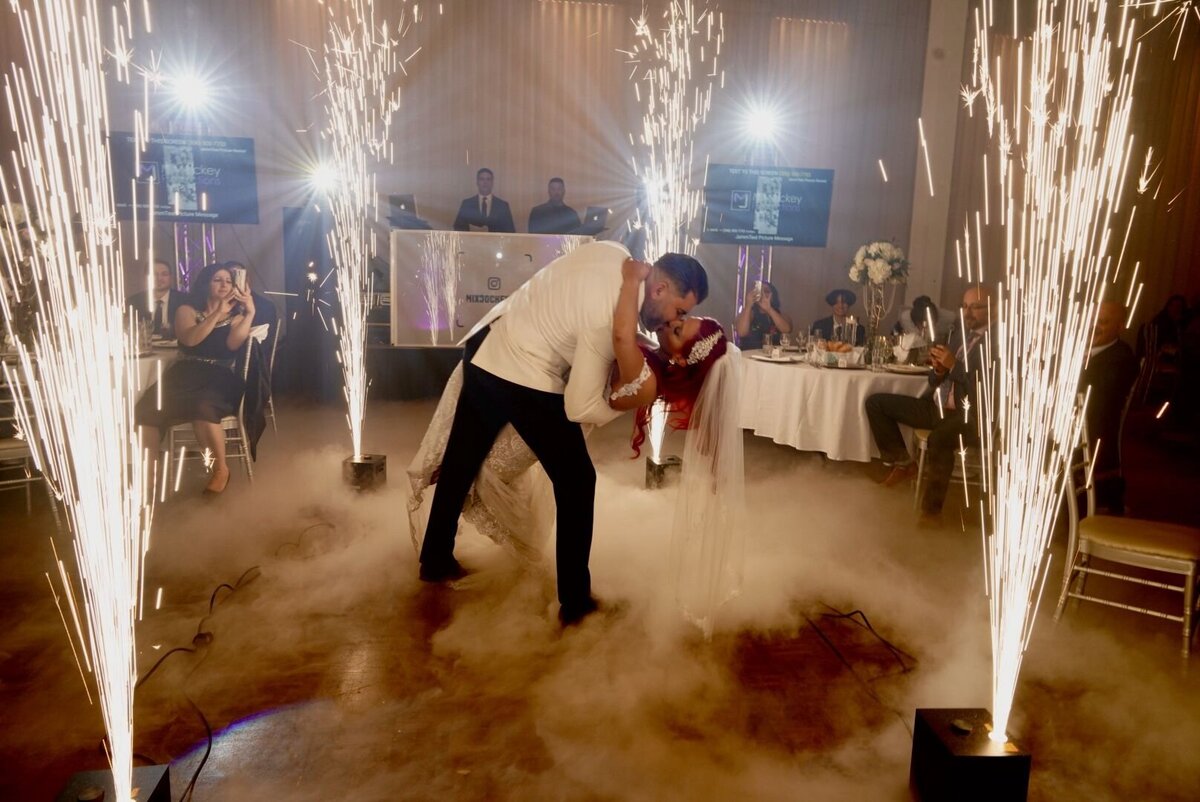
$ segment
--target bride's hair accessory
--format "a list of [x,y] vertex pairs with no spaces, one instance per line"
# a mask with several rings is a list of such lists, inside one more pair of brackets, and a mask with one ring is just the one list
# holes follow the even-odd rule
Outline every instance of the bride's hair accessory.
[[714,347],[718,341],[724,338],[724,331],[718,330],[706,337],[695,342],[688,355],[686,362],[687,365],[695,365],[705,360],[711,353]]
[[643,366],[637,377],[632,381],[622,386],[611,393],[610,400],[616,401],[621,398],[636,395],[641,389],[646,381],[650,376],[652,371],[648,363],[643,359]]

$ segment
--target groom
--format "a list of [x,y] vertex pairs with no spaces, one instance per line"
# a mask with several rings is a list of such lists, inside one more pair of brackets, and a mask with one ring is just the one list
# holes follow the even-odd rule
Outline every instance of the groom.
[[[511,423],[541,463],[553,485],[557,512],[556,561],[560,619],[565,626],[576,622],[597,608],[590,589],[589,557],[592,535],[596,477],[579,423],[603,424],[620,415],[606,403],[613,360],[612,319],[622,281],[622,264],[631,257],[625,248],[611,241],[586,244],[546,266],[481,320],[464,341],[463,384],[443,459],[421,553],[420,579],[434,583],[460,578],[466,573],[453,556],[454,539],[466,494],[503,425]],[[639,293],[641,324],[652,331],[683,316],[707,296],[707,275],[697,260],[680,254],[666,254],[654,264]]]

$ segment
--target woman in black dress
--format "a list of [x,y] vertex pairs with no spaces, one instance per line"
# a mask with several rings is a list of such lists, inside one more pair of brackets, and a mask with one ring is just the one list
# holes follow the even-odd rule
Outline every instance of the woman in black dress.
[[215,264],[204,267],[194,279],[188,299],[175,313],[175,330],[180,347],[180,356],[163,373],[162,406],[158,408],[156,387],[151,386],[138,402],[135,412],[136,421],[147,429],[145,443],[157,443],[164,428],[191,421],[197,440],[212,455],[212,474],[205,493],[220,494],[227,485],[230,473],[226,462],[225,439],[220,423],[223,417],[234,414],[245,390],[243,379],[236,371],[237,359],[249,336],[255,312],[254,301],[248,286],[236,287],[230,267]]

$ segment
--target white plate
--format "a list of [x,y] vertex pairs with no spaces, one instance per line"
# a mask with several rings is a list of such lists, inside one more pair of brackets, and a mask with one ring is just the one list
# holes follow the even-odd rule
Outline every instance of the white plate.
[[799,355],[784,355],[777,358],[766,354],[758,353],[749,353],[749,358],[755,359],[761,361],[777,363],[798,363],[804,361],[803,357]]
[[928,373],[929,368],[925,366],[913,365],[909,365],[889,364],[884,367],[889,372],[905,375],[924,375]]

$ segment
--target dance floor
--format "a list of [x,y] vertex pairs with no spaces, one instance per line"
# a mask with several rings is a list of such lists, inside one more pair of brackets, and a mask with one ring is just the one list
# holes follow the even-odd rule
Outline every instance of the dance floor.
[[[139,668],[143,674],[172,647],[194,648],[168,656],[136,694],[136,750],[140,761],[168,762],[177,799],[212,746],[195,783],[197,800],[906,800],[913,713],[916,707],[989,707],[989,635],[977,528],[917,529],[909,490],[879,488],[869,465],[834,463],[747,435],[748,538],[745,591],[726,611],[709,643],[676,616],[666,576],[671,491],[642,490],[643,463],[627,459],[627,420],[598,431],[590,441],[600,479],[592,564],[594,589],[616,608],[564,633],[557,625],[552,580],[524,569],[476,534],[460,540],[459,557],[476,571],[455,590],[422,585],[407,527],[405,468],[434,405],[425,403],[376,403],[368,415],[367,447],[388,455],[390,482],[383,491],[357,497],[340,485],[340,462],[347,452],[342,410],[282,407],[278,434],[265,433],[253,486],[237,470],[225,495],[211,504],[200,499],[201,476],[186,477],[182,494],[158,508],[146,586],[163,589],[162,609],[149,611],[139,633]],[[1200,797],[1200,696],[1181,664],[1177,625],[1095,607],[1075,609],[1056,627],[1045,603],[1024,668],[1010,733],[1034,755],[1031,800],[1182,800]],[[72,773],[104,766],[99,710],[88,703],[45,578],[53,520],[42,499],[27,518],[20,493],[0,493],[0,710],[0,799],[52,799]],[[1152,454],[1161,474],[1195,489],[1196,466],[1177,471]],[[1051,586],[1057,586],[1065,537],[1059,533]]]

